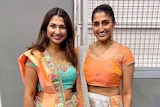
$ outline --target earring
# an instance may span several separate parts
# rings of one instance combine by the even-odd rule
[[[113,35],[111,35],[110,38],[110,44],[114,43],[113,42]]]

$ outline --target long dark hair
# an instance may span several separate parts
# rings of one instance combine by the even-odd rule
[[[77,66],[77,59],[74,48],[74,40],[75,38],[74,29],[70,18],[66,11],[60,8],[56,7],[51,9],[46,13],[46,14],[44,18],[40,29],[38,38],[37,39],[36,43],[32,43],[34,44],[26,49],[29,49],[27,50],[32,49],[31,53],[34,50],[40,50],[38,51],[42,52],[46,49],[49,44],[49,38],[47,36],[47,27],[49,23],[49,22],[53,16],[58,15],[58,16],[63,18],[64,20],[65,26],[66,24],[67,33],[67,37],[61,44],[61,49],[65,51],[65,56],[69,62],[71,62],[76,68]]]

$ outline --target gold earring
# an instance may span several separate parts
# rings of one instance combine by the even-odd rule
[[[111,35],[110,40],[110,44],[114,43],[113,42],[113,35]]]

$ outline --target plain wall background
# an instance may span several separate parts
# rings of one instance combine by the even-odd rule
[[[20,54],[25,51],[27,46],[31,44],[31,42],[36,40],[42,21],[44,16],[48,10],[54,7],[60,7],[66,10],[70,16],[73,21],[73,0],[1,0],[0,3],[0,50],[1,48],[0,57],[0,99],[0,103],[2,103],[2,107],[22,107],[23,101],[23,91],[24,87],[22,81],[18,65],[17,60]]]
[[[160,90],[159,92],[160,88],[160,79],[152,78],[148,79],[150,78],[143,78],[139,79],[135,78],[134,80],[133,78],[133,101],[132,105],[134,105],[131,107],[160,107]]]

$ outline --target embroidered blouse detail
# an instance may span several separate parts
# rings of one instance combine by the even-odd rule
[[[133,57],[131,52],[128,47],[122,46],[121,46],[118,51],[118,52],[115,56],[105,60],[101,61],[96,60],[92,58],[88,55],[87,54],[85,63],[84,67],[84,70],[86,78],[87,83],[90,85],[106,87],[119,87],[120,83],[120,80],[122,76],[122,69],[127,66],[133,63],[134,63],[134,57]]]
[[[73,88],[73,86],[76,80],[77,76],[77,72],[75,67],[70,64],[72,63],[58,64],[54,64],[54,63],[51,59],[49,55],[45,52],[46,53],[42,53],[43,57],[44,57],[44,61],[48,67],[50,69],[54,69],[51,71],[56,71],[57,69],[60,74],[62,79],[63,88],[66,89]],[[55,84],[59,83],[58,82],[58,78],[57,78],[58,76],[54,74],[56,73],[49,73],[48,77],[49,77],[52,82],[55,86],[59,86]],[[37,67],[33,64],[35,63],[33,63],[28,59],[26,64],[32,67]],[[38,89],[39,91],[43,91],[43,89],[40,84],[40,82],[38,82]],[[56,87],[57,92],[58,91],[58,87]]]

